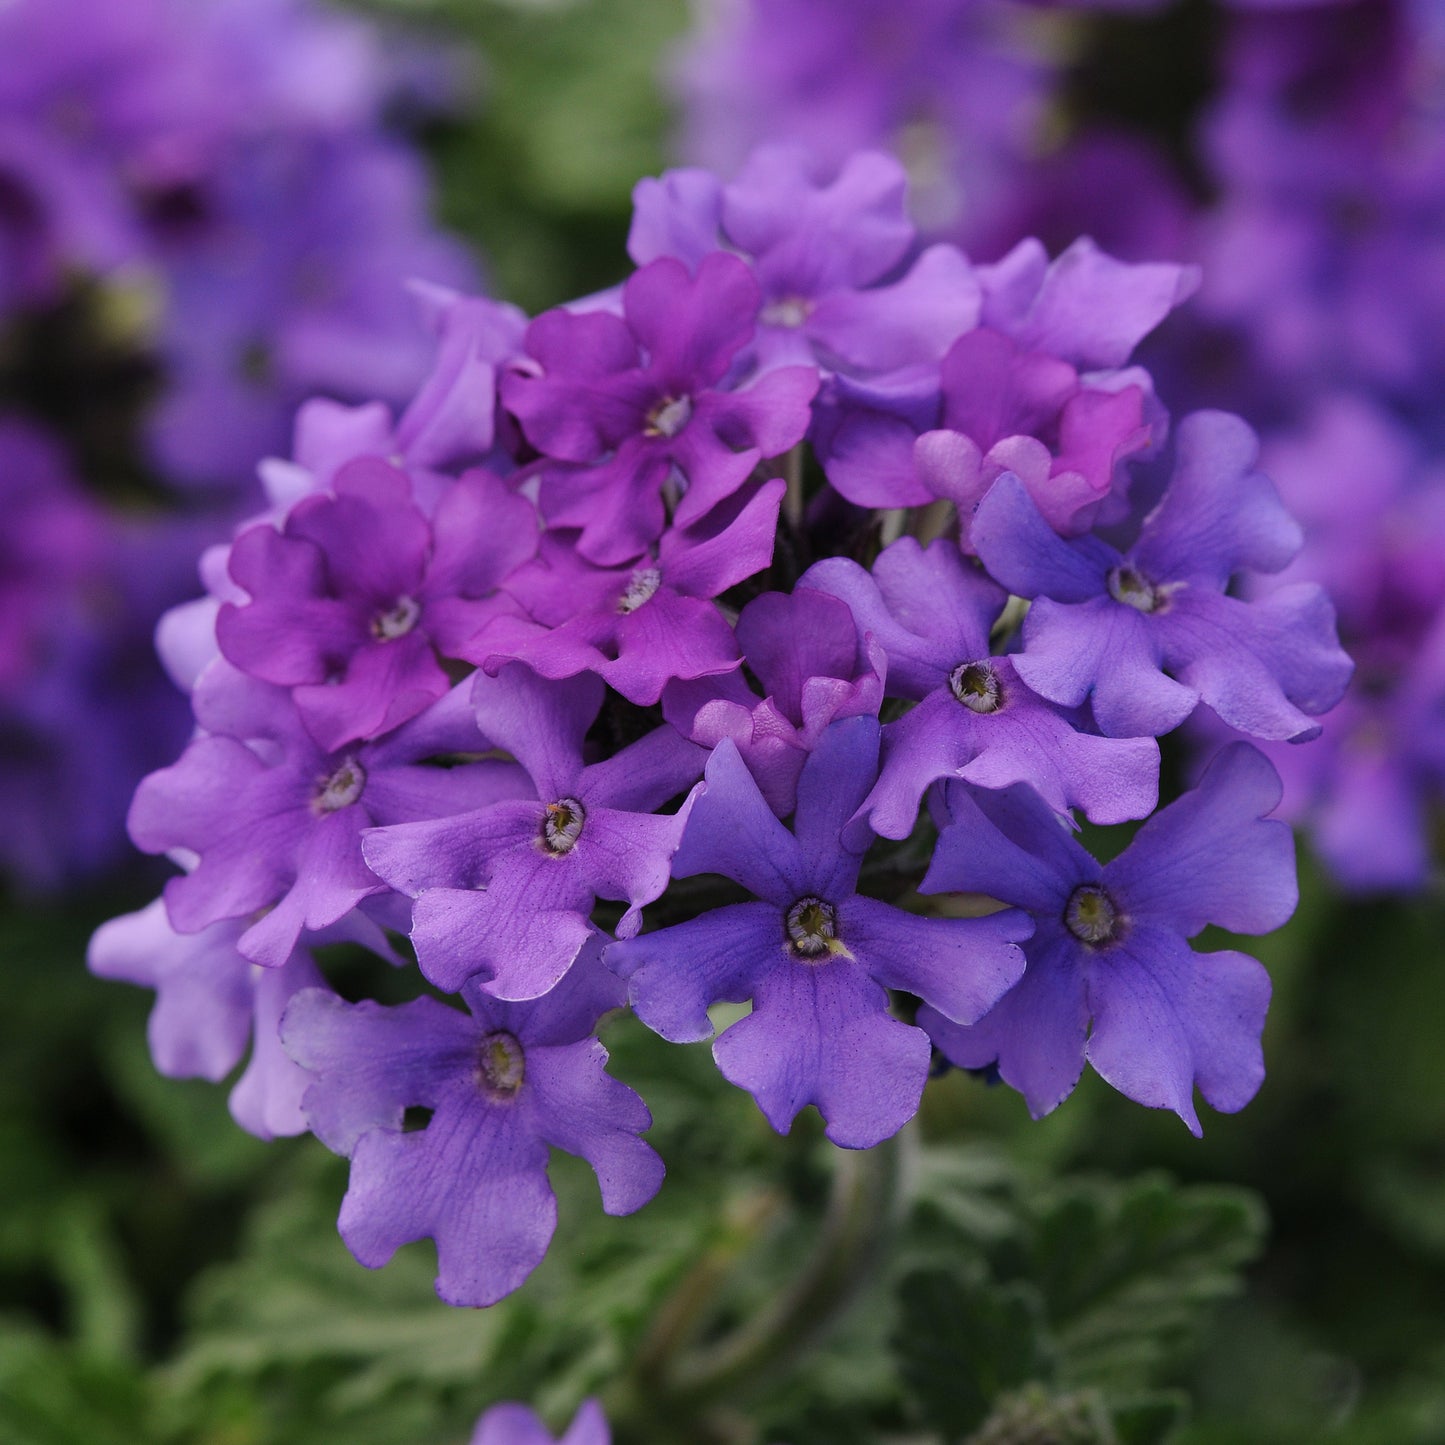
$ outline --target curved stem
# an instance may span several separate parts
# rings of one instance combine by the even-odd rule
[[[787,1371],[798,1357],[812,1348],[850,1304],[888,1249],[899,1192],[902,1135],[865,1151],[835,1150],[835,1167],[829,1203],[816,1247],[801,1271],[768,1308],[715,1345],[671,1362],[656,1383],[669,1402],[694,1409],[729,1397],[741,1389],[755,1389],[760,1382]]]

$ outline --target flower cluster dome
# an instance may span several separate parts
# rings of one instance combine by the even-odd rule
[[[842,1147],[875,1146],[915,1114],[936,1055],[998,1071],[1042,1114],[1065,1098],[1087,1060],[1122,1093],[1200,1128],[1193,1098],[1236,1110],[1259,1088],[1267,976],[1248,955],[1190,948],[1205,924],[1264,933],[1294,908],[1293,856],[1273,770],[1249,739],[1307,742],[1349,681],[1329,602],[1317,586],[1251,587],[1289,564],[1301,541],[1238,417],[1204,410],[1174,426],[1134,348],[1195,286],[1187,266],[1121,263],[1085,239],[1054,258],[1029,241],[987,266],[914,233],[897,160],[866,150],[831,168],[787,147],[757,152],[733,182],[688,169],[640,185],[631,245],[636,268],[618,290],[526,320],[497,302],[434,290],[438,365],[404,412],[313,403],[300,411],[294,460],[263,469],[271,504],[207,560],[208,596],[172,614],[160,635],[169,666],[191,691],[197,735],[178,759],[141,783],[130,814],[135,842],[178,863],[161,905],[100,930],[91,966],[160,991],[152,1037],[162,1069],[217,1075],[254,1039],[235,1113],[268,1133],[309,1130],[352,1162],[340,1231],[359,1260],[376,1267],[409,1239],[436,1240],[439,1292],[453,1304],[486,1305],[518,1286],[544,1254],[557,1217],[546,1165],[552,1146],[588,1160],[612,1214],[641,1208],[662,1184],[644,1101],[609,1072],[597,1027],[618,1008],[676,1044],[709,1039],[716,1003],[747,1006],[711,1043],[718,1067],[782,1133],[811,1105]],[[1205,709],[1238,737],[1192,791],[1160,808],[1158,738]],[[401,1004],[342,998],[314,951],[341,936],[393,957],[416,996]],[[1100,825],[1148,820],[1123,856],[1100,866],[1074,836],[1078,814]]]

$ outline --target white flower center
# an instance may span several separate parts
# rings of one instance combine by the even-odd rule
[[[806,322],[814,310],[814,303],[805,297],[789,296],[771,301],[762,308],[759,319],[765,324],[787,329],[800,329]]]
[[[556,856],[564,856],[574,848],[582,832],[586,819],[585,807],[576,799],[568,797],[546,805],[542,829],[542,841],[546,850]]]
[[[1107,579],[1108,591],[1114,600],[1146,614],[1152,613],[1160,609],[1167,595],[1152,583],[1130,564],[1122,564],[1109,572]]]
[[[1080,885],[1071,894],[1065,907],[1064,920],[1070,931],[1084,943],[1095,946],[1115,941],[1120,936],[1124,921],[1112,899],[1104,889],[1096,885]]]
[[[990,659],[971,662],[961,663],[951,672],[948,681],[953,696],[966,707],[978,714],[990,714],[1002,707],[1002,697],[997,677]]]
[[[333,774],[321,780],[312,802],[312,810],[319,815],[330,814],[355,803],[362,796],[366,781],[366,772],[355,759],[349,759],[340,765]]]
[[[836,908],[831,904],[810,894],[796,901],[785,915],[785,928],[792,951],[804,959],[815,960],[830,952],[842,951],[838,941]]]
[[[390,609],[376,614],[371,621],[371,633],[378,641],[389,641],[405,635],[414,628],[421,614],[420,604],[409,596],[401,596]]]
[[[648,415],[645,431],[648,436],[676,437],[687,424],[692,414],[692,401],[688,396],[677,398],[666,398],[657,404]]]
[[[661,585],[661,572],[656,566],[640,566],[634,568],[618,604],[618,612],[624,615],[631,614],[652,598]]]
[[[477,1057],[477,1080],[482,1089],[495,1097],[509,1098],[519,1091],[525,1079],[525,1054],[519,1042],[511,1033],[500,1031],[485,1035],[480,1042]]]

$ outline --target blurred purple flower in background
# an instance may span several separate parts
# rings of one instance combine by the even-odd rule
[[[581,1406],[565,1434],[556,1440],[531,1410],[521,1404],[507,1403],[494,1406],[479,1421],[470,1445],[610,1445],[611,1434],[600,1406],[590,1399]]]
[[[125,399],[127,436],[67,459],[28,422],[7,421],[0,437],[0,483],[13,524],[0,552],[4,621],[0,641],[0,795],[22,841],[2,846],[3,872],[29,888],[54,889],[115,861],[127,792],[186,735],[186,708],[153,665],[149,634],[159,614],[189,591],[197,545],[220,535],[258,497],[257,462],[288,447],[293,410],[311,395],[404,401],[429,368],[434,342],[406,279],[474,285],[475,270],[460,245],[436,232],[426,218],[427,184],[421,163],[384,121],[388,106],[416,69],[405,43],[391,51],[372,24],[305,0],[16,0],[0,9],[0,337],[23,390],[27,350],[81,323],[125,349],[136,384]],[[103,380],[63,377],[56,396],[70,409],[108,405]],[[431,84],[431,106],[447,104],[445,84]],[[429,64],[433,82],[447,81],[440,59]]]

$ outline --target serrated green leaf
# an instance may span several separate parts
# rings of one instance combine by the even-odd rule
[[[1255,1196],[1237,1189],[1176,1186],[1160,1176],[1145,1176],[1124,1186],[1088,1181],[1065,1184],[1039,1202],[1027,1271],[1039,1287],[1069,1381],[1129,1389],[1147,1385],[1198,1325],[1207,1308],[1241,1289],[1241,1267],[1257,1254],[1266,1228],[1262,1209]]]
[[[434,1262],[424,1247],[405,1248],[385,1270],[368,1271],[355,1263],[336,1234],[335,1214],[344,1178],[338,1169],[308,1158],[281,1187],[281,1194],[255,1214],[243,1257],[204,1275],[194,1297],[191,1339],[168,1371],[169,1382],[179,1390],[194,1389],[214,1375],[256,1375],[275,1368],[293,1369],[317,1362],[345,1362],[349,1368],[339,1405],[350,1407],[377,1399],[400,1381],[428,1381],[438,1384],[475,1381],[503,1319],[492,1312],[456,1311],[439,1304],[433,1289]]]
[[[1000,1285],[947,1270],[916,1271],[903,1279],[899,1287],[900,1320],[893,1342],[898,1367],[926,1423],[951,1441],[980,1425],[1001,1395],[1031,1381],[1051,1378],[1055,1367],[1052,1352],[1045,1339],[1042,1303],[1037,1291],[1023,1282]]]

